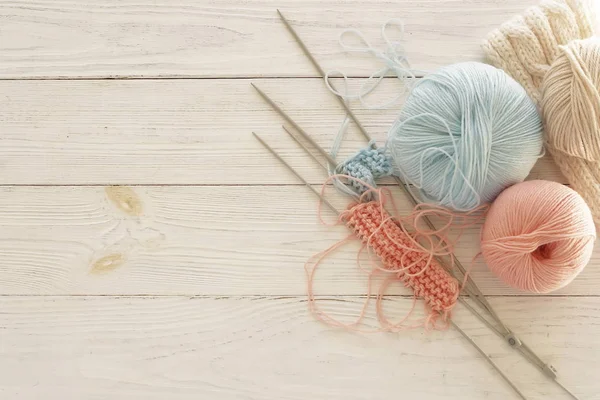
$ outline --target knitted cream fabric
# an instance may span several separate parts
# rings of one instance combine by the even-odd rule
[[[541,98],[540,87],[543,79],[550,66],[559,54],[559,46],[565,45],[572,40],[589,38],[593,33],[593,17],[589,2],[595,0],[547,0],[526,10],[524,14],[514,17],[489,34],[483,45],[484,52],[492,64],[506,72],[521,84],[533,100],[538,104]]]
[[[600,67],[600,46],[596,38],[592,38],[596,20],[591,7],[591,2],[600,0],[544,0],[538,5],[528,9],[521,15],[514,17],[489,34],[482,47],[491,63],[505,71],[521,84],[533,100],[540,106],[543,116],[546,147],[571,185],[585,200],[592,211],[596,224],[600,227]]]
[[[593,37],[583,40],[575,40],[564,46],[560,46],[560,53],[544,78],[542,88],[541,108],[545,127],[546,147],[571,185],[587,202],[600,229],[600,38]]]

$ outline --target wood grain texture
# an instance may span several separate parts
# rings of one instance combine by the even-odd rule
[[[0,184],[52,184],[56,185],[101,184],[292,184],[299,183],[251,136],[251,130],[260,133],[293,165],[312,183],[322,183],[323,175],[315,163],[281,129],[282,120],[252,89],[250,82],[254,82],[271,96],[324,147],[329,148],[345,116],[342,109],[320,79],[243,80],[19,81],[0,81],[0,124],[2,131],[2,145],[0,149]],[[402,105],[401,101],[397,106],[385,111],[375,111],[354,104],[357,114],[372,136],[382,144]],[[532,171],[531,177],[565,182],[564,178],[547,155]],[[340,160],[367,144],[352,125],[340,155]],[[394,98],[402,88],[393,80],[388,80],[371,102]],[[362,80],[352,80],[350,90],[357,89]]]
[[[126,201],[101,187],[1,187],[0,193],[0,294],[24,295],[145,294],[178,295],[306,295],[304,264],[310,256],[329,247],[349,234],[345,227],[327,228],[317,221],[315,196],[303,187],[254,186],[228,187],[151,187],[135,186]],[[316,293],[326,295],[353,295],[366,293],[366,276],[356,266],[357,242],[344,247],[324,263],[316,277]],[[597,248],[590,264],[576,280],[553,295],[597,295],[600,278],[600,252]],[[486,294],[524,294],[509,289],[490,273],[480,259],[473,265],[472,276]],[[478,229],[474,228],[466,232],[457,245],[456,254],[467,266],[478,251]],[[332,200],[341,210],[347,202],[343,197],[334,195],[332,190]],[[408,290],[394,286],[388,291],[393,294],[409,294]],[[124,211],[123,204],[137,204],[131,208],[141,215]],[[408,213],[408,201],[399,201],[401,212]],[[333,220],[333,215],[323,214],[326,219]],[[402,199],[400,192],[395,191],[397,200]]]
[[[366,60],[354,60],[349,64],[336,41],[342,29],[353,28],[361,29],[375,45],[383,45],[379,35],[380,25],[390,18],[401,18],[407,23],[406,51],[416,69],[434,69],[453,62],[482,59],[481,42],[489,31],[511,16],[534,4],[536,0],[472,0],[467,2],[454,0],[403,0],[394,2],[358,0],[349,1],[251,0],[241,4],[234,0],[215,2],[207,0],[148,1],[120,0],[70,0],[58,2],[52,0],[0,1],[0,77],[14,78],[99,77],[206,77],[315,76],[315,72],[278,19],[275,9],[279,8],[286,13],[325,68],[348,67],[348,73],[369,76],[374,63]]]
[[[367,57],[353,57],[340,51],[336,38],[344,28],[358,28],[378,47],[380,24],[392,16],[406,23],[406,52],[414,68],[428,71],[457,61],[482,60],[481,42],[487,32],[538,0],[349,0],[306,1],[294,0],[175,0],[0,0],[0,399],[40,399],[248,400],[345,399],[514,399],[515,394],[456,331],[426,332],[421,329],[394,334],[357,334],[336,330],[318,323],[307,311],[304,263],[311,256],[346,236],[346,228],[321,226],[315,215],[316,199],[251,137],[252,130],[261,134],[312,183],[320,184],[325,176],[281,129],[282,120],[251,90],[251,80],[265,90],[325,147],[329,147],[344,114],[279,20],[274,8],[282,8],[326,70],[340,68],[352,76],[367,76],[379,65]],[[500,283],[478,259],[471,273],[504,322],[559,371],[560,380],[584,400],[600,400],[600,296],[600,251],[597,247],[590,265],[571,285],[549,296],[523,296]],[[367,279],[356,267],[357,243],[351,243],[329,258],[316,277],[316,292],[328,312],[346,321],[360,312]],[[566,399],[565,395],[459,305],[453,319],[484,348],[531,400]],[[353,107],[371,134],[382,143],[403,102],[387,111],[374,111],[354,103]],[[407,290],[394,285],[385,301],[385,311],[395,318],[403,317],[413,303]],[[466,266],[479,249],[477,226],[466,233],[455,251]],[[549,157],[542,158],[529,176],[567,183]],[[352,126],[339,159],[366,145]],[[390,78],[372,101],[389,99],[402,88]],[[405,197],[393,188],[402,213],[410,211]],[[331,201],[341,209],[348,201],[331,192]],[[378,326],[370,308],[365,326]],[[351,79],[350,87],[355,90],[363,80]]]
[[[315,398],[344,399],[387,398],[403,395],[418,399],[476,399],[509,400],[518,398],[471,346],[454,330],[443,332],[406,331],[399,334],[356,334],[327,327],[312,319],[302,298],[210,298],[2,297],[0,303],[0,392],[5,399],[31,400],[40,398],[89,399],[182,399],[215,398],[221,400],[237,399],[292,400]],[[597,400],[600,389],[597,362],[600,344],[600,298],[537,298],[529,299],[525,307],[522,299],[496,298],[490,300],[512,327],[545,359],[557,368],[561,381],[583,399]],[[562,392],[462,308],[456,311],[456,322],[485,349],[531,400],[567,400]],[[343,318],[358,311],[362,299],[337,297],[326,304],[335,316]],[[400,315],[410,307],[411,299],[393,299],[387,305],[390,312]],[[376,327],[376,322],[371,315],[366,322],[368,327]]]

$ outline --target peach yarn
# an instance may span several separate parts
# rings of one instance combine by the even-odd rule
[[[362,181],[359,182],[370,189],[361,196],[359,203],[352,204],[344,211],[340,213],[336,224],[344,224],[353,232],[344,239],[325,250],[313,255],[306,263],[308,302],[309,308],[316,318],[330,325],[363,332],[374,332],[358,328],[365,315],[371,296],[372,277],[382,274],[385,278],[377,293],[376,311],[381,328],[373,331],[377,332],[384,331],[393,332],[420,327],[443,330],[449,327],[452,310],[457,303],[461,288],[460,283],[435,258],[452,255],[454,242],[448,238],[447,233],[450,228],[457,225],[461,231],[481,220],[481,214],[487,207],[459,215],[437,206],[429,205],[419,205],[407,217],[398,217],[398,212],[389,189],[375,189]],[[357,264],[368,276],[368,288],[366,300],[356,320],[350,323],[343,323],[330,316],[318,306],[314,291],[314,280],[316,271],[325,258],[345,244],[353,240],[360,240],[363,244],[357,255]],[[413,305],[401,321],[393,323],[386,318],[383,311],[383,297],[389,285],[394,282],[399,282],[413,291]],[[406,324],[418,299],[423,299],[427,316],[417,323]],[[446,223],[434,231],[420,228],[422,218],[435,216]],[[363,249],[368,252],[372,267],[369,271],[363,268],[360,260]],[[324,191],[329,181],[335,178],[357,179],[344,175],[334,175],[323,185],[318,215],[320,219]],[[377,200],[364,202],[373,195]],[[393,214],[385,209],[387,202]]]
[[[596,233],[590,209],[580,195],[570,188],[555,182],[536,180],[517,184],[503,191],[489,209],[482,231],[481,252],[488,266],[498,277],[510,286],[526,291],[537,293],[548,293],[563,287],[572,281],[588,263],[592,254]]]
[[[459,293],[459,283],[429,254],[419,249],[415,241],[408,236],[381,206],[379,202],[373,201],[366,203],[360,203],[350,208],[343,216],[347,225],[364,244],[370,246],[381,261],[385,271],[396,272],[399,280],[407,287],[411,288],[417,298],[422,298],[433,312],[441,315],[446,319],[457,301]]]

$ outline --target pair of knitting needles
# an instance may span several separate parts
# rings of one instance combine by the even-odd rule
[[[558,381],[555,370],[544,362],[503,323],[472,279],[466,273],[465,269],[456,257],[452,255],[454,264],[462,276],[467,278],[463,289],[475,303],[490,315],[497,325],[493,324],[460,296],[459,301],[487,326],[506,341],[510,346],[519,352],[549,378],[553,380],[567,393],[574,399],[579,399]],[[252,84],[264,100],[269,104],[306,140],[333,166],[338,165],[334,158],[315,142],[303,129],[257,86]],[[294,29],[281,12],[277,10],[280,18],[321,77],[325,77],[325,72],[318,63]],[[371,137],[343,98],[335,96],[367,141],[371,141]],[[491,360],[459,327],[452,323],[455,328],[473,344],[476,348],[494,367],[520,396],[525,399],[523,395]],[[316,194],[321,195],[311,186],[262,140],[255,134],[257,138],[264,145]],[[394,175],[396,182],[405,192],[414,205],[419,204],[409,187]],[[310,150],[284,127],[286,131],[320,165],[326,169],[324,165],[314,156]],[[438,260],[446,266],[450,273],[460,280],[455,270],[450,270],[443,260]],[[430,229],[435,230],[434,224],[427,218],[423,218]],[[335,208],[326,200],[322,199],[327,206],[336,212]]]

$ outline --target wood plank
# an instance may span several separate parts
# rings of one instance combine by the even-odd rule
[[[347,67],[349,73],[368,77],[376,63],[354,57],[349,61],[337,43],[338,34],[345,28],[358,28],[377,46],[383,45],[379,32],[381,24],[391,18],[402,18],[406,23],[407,34],[406,51],[415,68],[432,70],[444,65],[460,61],[482,59],[481,41],[489,31],[513,15],[521,12],[538,0],[475,0],[467,2],[452,0],[397,0],[391,9],[389,2],[360,0],[352,1],[249,0],[242,3],[231,0],[216,3],[208,0],[149,1],[119,0],[69,0],[58,2],[50,0],[0,1],[0,77],[11,78],[118,77],[206,77],[315,76],[315,72],[278,19],[275,9],[280,7],[292,21],[309,46],[327,69]]]
[[[342,399],[387,398],[395,394],[421,399],[482,399],[499,400],[518,399],[511,390],[468,343],[455,330],[426,333],[419,329],[393,334],[357,334],[334,329],[317,322],[309,315],[303,298],[220,298],[2,297],[0,301],[0,393],[5,398],[33,399],[44,398],[195,399],[201,398],[234,399],[294,399],[319,398]],[[597,363],[600,346],[600,298],[527,299],[495,298],[492,302],[510,325],[545,359],[555,366],[563,383],[583,399],[594,399],[600,388]],[[457,310],[455,319],[495,360],[531,400],[549,399],[560,400],[569,398],[464,310]],[[356,311],[362,299],[336,298],[329,303],[332,314],[342,318]],[[411,299],[395,299],[387,305],[399,315],[410,307]],[[377,323],[371,315],[365,323],[374,328]]]
[[[312,255],[327,248],[346,236],[349,232],[343,227],[332,228],[321,225],[316,216],[316,198],[306,188],[273,186],[157,187],[136,186],[126,191],[111,191],[109,195],[103,187],[1,187],[0,193],[0,295],[83,295],[87,294],[234,295],[306,295],[304,264]],[[322,266],[316,277],[315,293],[325,295],[353,295],[366,293],[366,276],[356,266],[357,243],[351,243],[332,255]],[[600,282],[600,247],[597,247],[590,264],[576,280],[554,295],[597,295]],[[523,294],[508,288],[492,275],[479,258],[472,268],[472,276],[486,295]],[[456,255],[468,266],[478,250],[478,227],[467,231],[456,247]],[[408,204],[398,190],[395,195],[402,213],[410,211]],[[342,210],[347,200],[332,191],[330,199]],[[408,290],[393,284],[390,294],[410,294]],[[333,221],[333,215],[324,214],[324,218]],[[364,268],[369,265],[365,257]]]
[[[294,184],[298,182],[251,136],[251,130],[263,134],[275,148],[311,182],[320,183],[324,180],[321,171],[281,129],[282,119],[264,103],[250,85],[251,80],[191,80],[101,81],[0,81],[0,128],[1,132],[0,161],[0,184],[42,184],[65,185],[90,184]],[[322,146],[329,148],[345,114],[320,79],[253,80],[286,109]],[[401,107],[401,102],[390,110],[378,111],[355,105],[357,114],[371,134],[382,144]],[[548,155],[532,170],[531,177],[566,182]],[[367,144],[352,125],[340,155],[341,160]],[[387,80],[372,102],[393,98],[403,88],[393,80]],[[362,80],[351,80],[351,90],[357,89]]]

